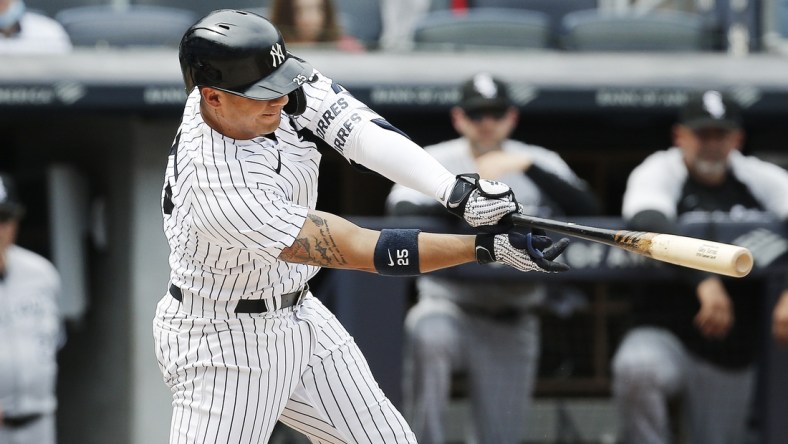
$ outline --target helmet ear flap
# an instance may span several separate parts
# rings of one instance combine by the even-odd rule
[[[288,95],[289,102],[284,106],[284,110],[287,114],[296,116],[302,114],[306,109],[306,97],[303,88],[299,87],[290,93]]]

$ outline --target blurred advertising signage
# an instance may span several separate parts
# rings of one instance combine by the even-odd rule
[[[640,108],[664,108],[673,109],[683,106],[690,94],[697,90],[691,89],[637,88],[601,88],[595,91],[595,105],[599,107]],[[757,102],[762,98],[762,92],[757,88],[750,86],[736,86],[734,87],[720,87],[716,89],[727,92],[744,108],[748,108]],[[704,89],[715,89],[714,86],[704,86]]]
[[[460,90],[455,86],[426,85],[418,86],[396,85],[372,86],[369,93],[369,100],[371,105],[421,105],[450,106],[456,104],[460,98]],[[517,105],[522,106],[534,100],[538,94],[537,89],[530,85],[514,83],[509,85],[509,93],[513,102]]]
[[[33,86],[8,86],[0,87],[0,105],[71,105],[81,100],[85,96],[86,92],[85,86],[77,82],[60,82],[53,85]]]
[[[184,87],[180,86],[164,86],[160,87],[148,87],[143,90],[143,100],[146,105],[180,105],[184,104],[187,98]]]
[[[393,85],[389,86],[376,86],[371,88],[370,95],[371,104],[388,105],[407,105],[411,104],[426,105],[453,105],[459,100],[459,91],[455,88],[451,87],[431,86],[400,86]]]

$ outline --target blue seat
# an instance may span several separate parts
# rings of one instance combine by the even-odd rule
[[[677,11],[653,11],[638,15],[632,13],[620,14],[595,10],[569,12],[564,18],[562,24],[562,41],[565,48],[572,51],[701,51],[711,50],[714,46],[715,34],[708,19],[702,15]]]
[[[252,10],[255,8],[266,8],[270,6],[270,0],[131,0],[131,3],[139,5],[147,5],[168,7],[193,11],[199,18],[216,9],[231,9]],[[259,11],[252,11],[255,12],[259,14]]]
[[[75,7],[108,4],[107,0],[24,0],[26,7],[49,17],[54,17],[59,11]]]
[[[136,5],[118,8],[106,5],[69,8],[62,10],[55,15],[55,19],[63,26],[75,46],[97,46],[120,47],[145,46],[162,46],[177,47],[184,33],[198,18],[194,12],[180,9],[154,6]]]
[[[784,38],[788,37],[788,0],[781,0],[776,3],[775,8],[775,12],[777,17],[776,24],[776,30],[780,37]]]
[[[435,49],[458,50],[498,49],[502,50],[543,49],[549,47],[549,18],[545,14],[533,11],[487,8],[469,9],[466,14],[456,15],[450,11],[433,11],[416,23],[413,36],[415,48],[419,50],[431,50]]]
[[[382,31],[382,22],[380,0],[334,0],[334,5],[344,31],[347,35],[354,37],[368,47],[377,47]]]
[[[469,6],[476,8],[500,8],[521,9],[543,13],[548,16],[550,23],[550,46],[554,48],[558,48],[560,41],[561,24],[565,15],[574,11],[594,9],[598,6],[598,0],[469,0]]]

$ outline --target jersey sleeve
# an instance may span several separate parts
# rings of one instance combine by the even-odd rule
[[[686,182],[687,170],[683,163],[681,152],[678,148],[672,148],[666,151],[662,151],[652,154],[633,170],[628,178],[622,205],[622,216],[626,219],[630,219],[636,214],[642,211],[649,210],[659,211],[673,221],[677,216],[677,204],[680,197],[682,185]]]
[[[384,119],[366,105],[351,95],[346,89],[329,78],[317,73],[316,80],[303,86],[307,101],[306,111],[302,114],[294,117],[293,122],[300,129],[307,129],[337,151],[350,160],[346,147],[352,140],[363,126],[377,119],[383,121]]]
[[[539,146],[530,145],[528,152],[532,157],[534,165],[538,166],[547,172],[555,175],[562,179],[575,185],[584,185],[584,183],[574,172],[558,153]]]
[[[343,155],[347,160],[355,162],[384,176],[393,182],[407,186],[444,203],[449,190],[456,177],[405,135],[387,122],[380,116],[354,97],[342,87],[319,73],[316,80],[303,86],[307,100],[307,109],[302,115],[294,117],[293,122],[297,129],[307,129]]]
[[[434,198],[407,187],[397,184],[395,184],[387,197],[385,205],[388,212],[392,213],[394,209],[401,204],[408,204],[422,206],[436,205],[438,202]]]
[[[758,201],[762,203],[765,209],[774,213],[783,219],[788,218],[788,182],[788,171],[777,165],[764,161],[752,156],[744,156],[738,151],[733,151],[730,156],[732,169],[736,177],[749,188]]]
[[[195,229],[203,237],[213,243],[226,248],[244,248],[275,259],[283,249],[292,245],[301,229],[306,218],[308,208],[294,204],[285,198],[280,192],[264,185],[240,183],[227,179],[211,184],[198,184],[194,189],[192,217]]]

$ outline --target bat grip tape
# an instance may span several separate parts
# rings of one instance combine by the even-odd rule
[[[374,265],[377,272],[382,275],[393,276],[413,276],[420,275],[418,241],[419,229],[382,229],[374,251]]]

